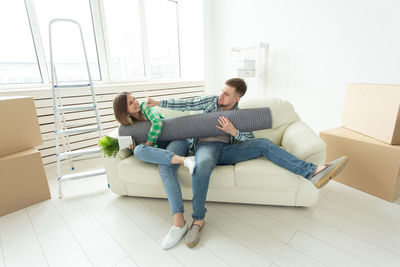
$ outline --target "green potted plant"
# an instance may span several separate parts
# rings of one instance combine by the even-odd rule
[[[99,139],[98,144],[100,147],[105,156],[110,157],[115,157],[118,151],[119,151],[119,147],[118,140],[109,136],[105,136]]]

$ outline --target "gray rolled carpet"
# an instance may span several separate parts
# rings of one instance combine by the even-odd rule
[[[233,124],[238,130],[245,131],[253,131],[257,130],[268,129],[272,127],[272,118],[270,109],[267,107],[262,108],[258,108],[235,110],[214,112],[192,115],[169,118],[163,119],[163,127],[162,132],[158,140],[163,141],[167,141],[197,137],[206,137],[227,135],[226,133],[216,128],[220,116],[227,116]],[[143,122],[138,122],[132,125],[126,126],[121,125],[119,128],[119,136],[132,136],[135,140],[137,144],[145,143],[147,139],[147,134],[151,126],[151,122],[147,121]]]

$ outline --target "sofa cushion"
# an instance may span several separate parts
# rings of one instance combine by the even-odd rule
[[[158,165],[147,163],[138,160],[133,156],[121,160],[117,163],[118,171],[118,175],[120,179],[127,183],[145,184],[155,186],[162,186],[161,178],[158,172]],[[210,178],[210,187],[219,188],[231,188],[235,187],[234,176],[234,165],[228,166],[218,166],[214,169]],[[181,186],[191,188],[192,186],[192,178],[187,168],[180,166],[177,172]]]
[[[235,182],[238,187],[271,188],[280,188],[286,190],[291,190],[296,191],[302,179],[304,178],[276,165],[264,157],[259,158],[235,164]]]
[[[228,166],[216,166],[213,171],[210,177],[209,188],[234,188],[235,186],[234,172],[234,168],[233,164]],[[180,180],[181,186],[192,188],[192,177],[186,167],[180,166],[177,173],[178,175],[178,179]]]
[[[277,145],[282,145],[282,138],[284,134],[285,130],[288,126],[289,125],[283,125],[281,126],[282,127],[265,130],[254,131],[253,133],[256,139],[257,138],[264,138],[268,139]]]
[[[227,166],[218,166],[214,169],[210,178],[210,188],[233,188],[237,187],[260,188],[280,188],[283,190],[296,191],[303,177],[292,173],[280,167],[263,157],[259,158]],[[118,162],[118,175],[120,179],[127,183],[140,184],[144,184],[154,186],[163,186],[158,171],[158,165],[142,162],[131,156]],[[182,187],[192,188],[192,178],[186,167],[180,166],[177,172],[178,178]]]

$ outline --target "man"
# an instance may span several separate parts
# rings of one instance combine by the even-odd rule
[[[170,143],[167,149],[181,156],[187,155],[189,148],[194,150],[196,165],[192,174],[193,202],[193,222],[189,230],[183,215],[183,202],[179,183],[176,174],[177,166],[159,166],[159,172],[165,188],[174,218],[174,224],[162,243],[162,247],[166,249],[176,245],[187,231],[186,243],[189,247],[193,247],[200,241],[200,235],[206,213],[205,205],[210,176],[216,165],[232,165],[244,161],[264,156],[274,163],[311,181],[319,189],[343,169],[348,159],[345,155],[331,163],[318,166],[299,159],[273,143],[267,139],[255,139],[252,132],[243,132],[236,128],[227,117],[219,117],[217,128],[229,134],[229,136],[222,136],[174,141]],[[212,112],[238,109],[238,103],[242,96],[246,93],[247,87],[243,79],[233,78],[225,81],[225,86],[219,96],[209,96],[187,99],[174,99],[158,101],[148,98],[146,105],[151,107],[156,106],[178,110],[202,110],[206,112]]]

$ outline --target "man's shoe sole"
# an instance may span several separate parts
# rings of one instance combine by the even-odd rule
[[[199,227],[199,229],[197,233],[196,239],[192,242],[187,242],[187,239],[186,240],[186,242],[185,242],[188,247],[191,248],[195,247],[199,242],[200,241],[200,237],[202,229],[204,226],[204,222],[203,225],[200,227],[200,226],[196,224],[195,226],[198,227]],[[188,230],[186,238],[190,237],[190,230],[191,232],[194,226],[193,223],[192,226]]]
[[[344,168],[348,161],[348,157],[347,156],[343,156],[344,158],[341,162],[327,174],[316,183],[315,186],[319,189],[325,185],[334,177],[340,173]]]
[[[199,240],[198,240],[194,243],[186,243],[186,245],[190,248],[192,248],[196,246],[199,242]]]

